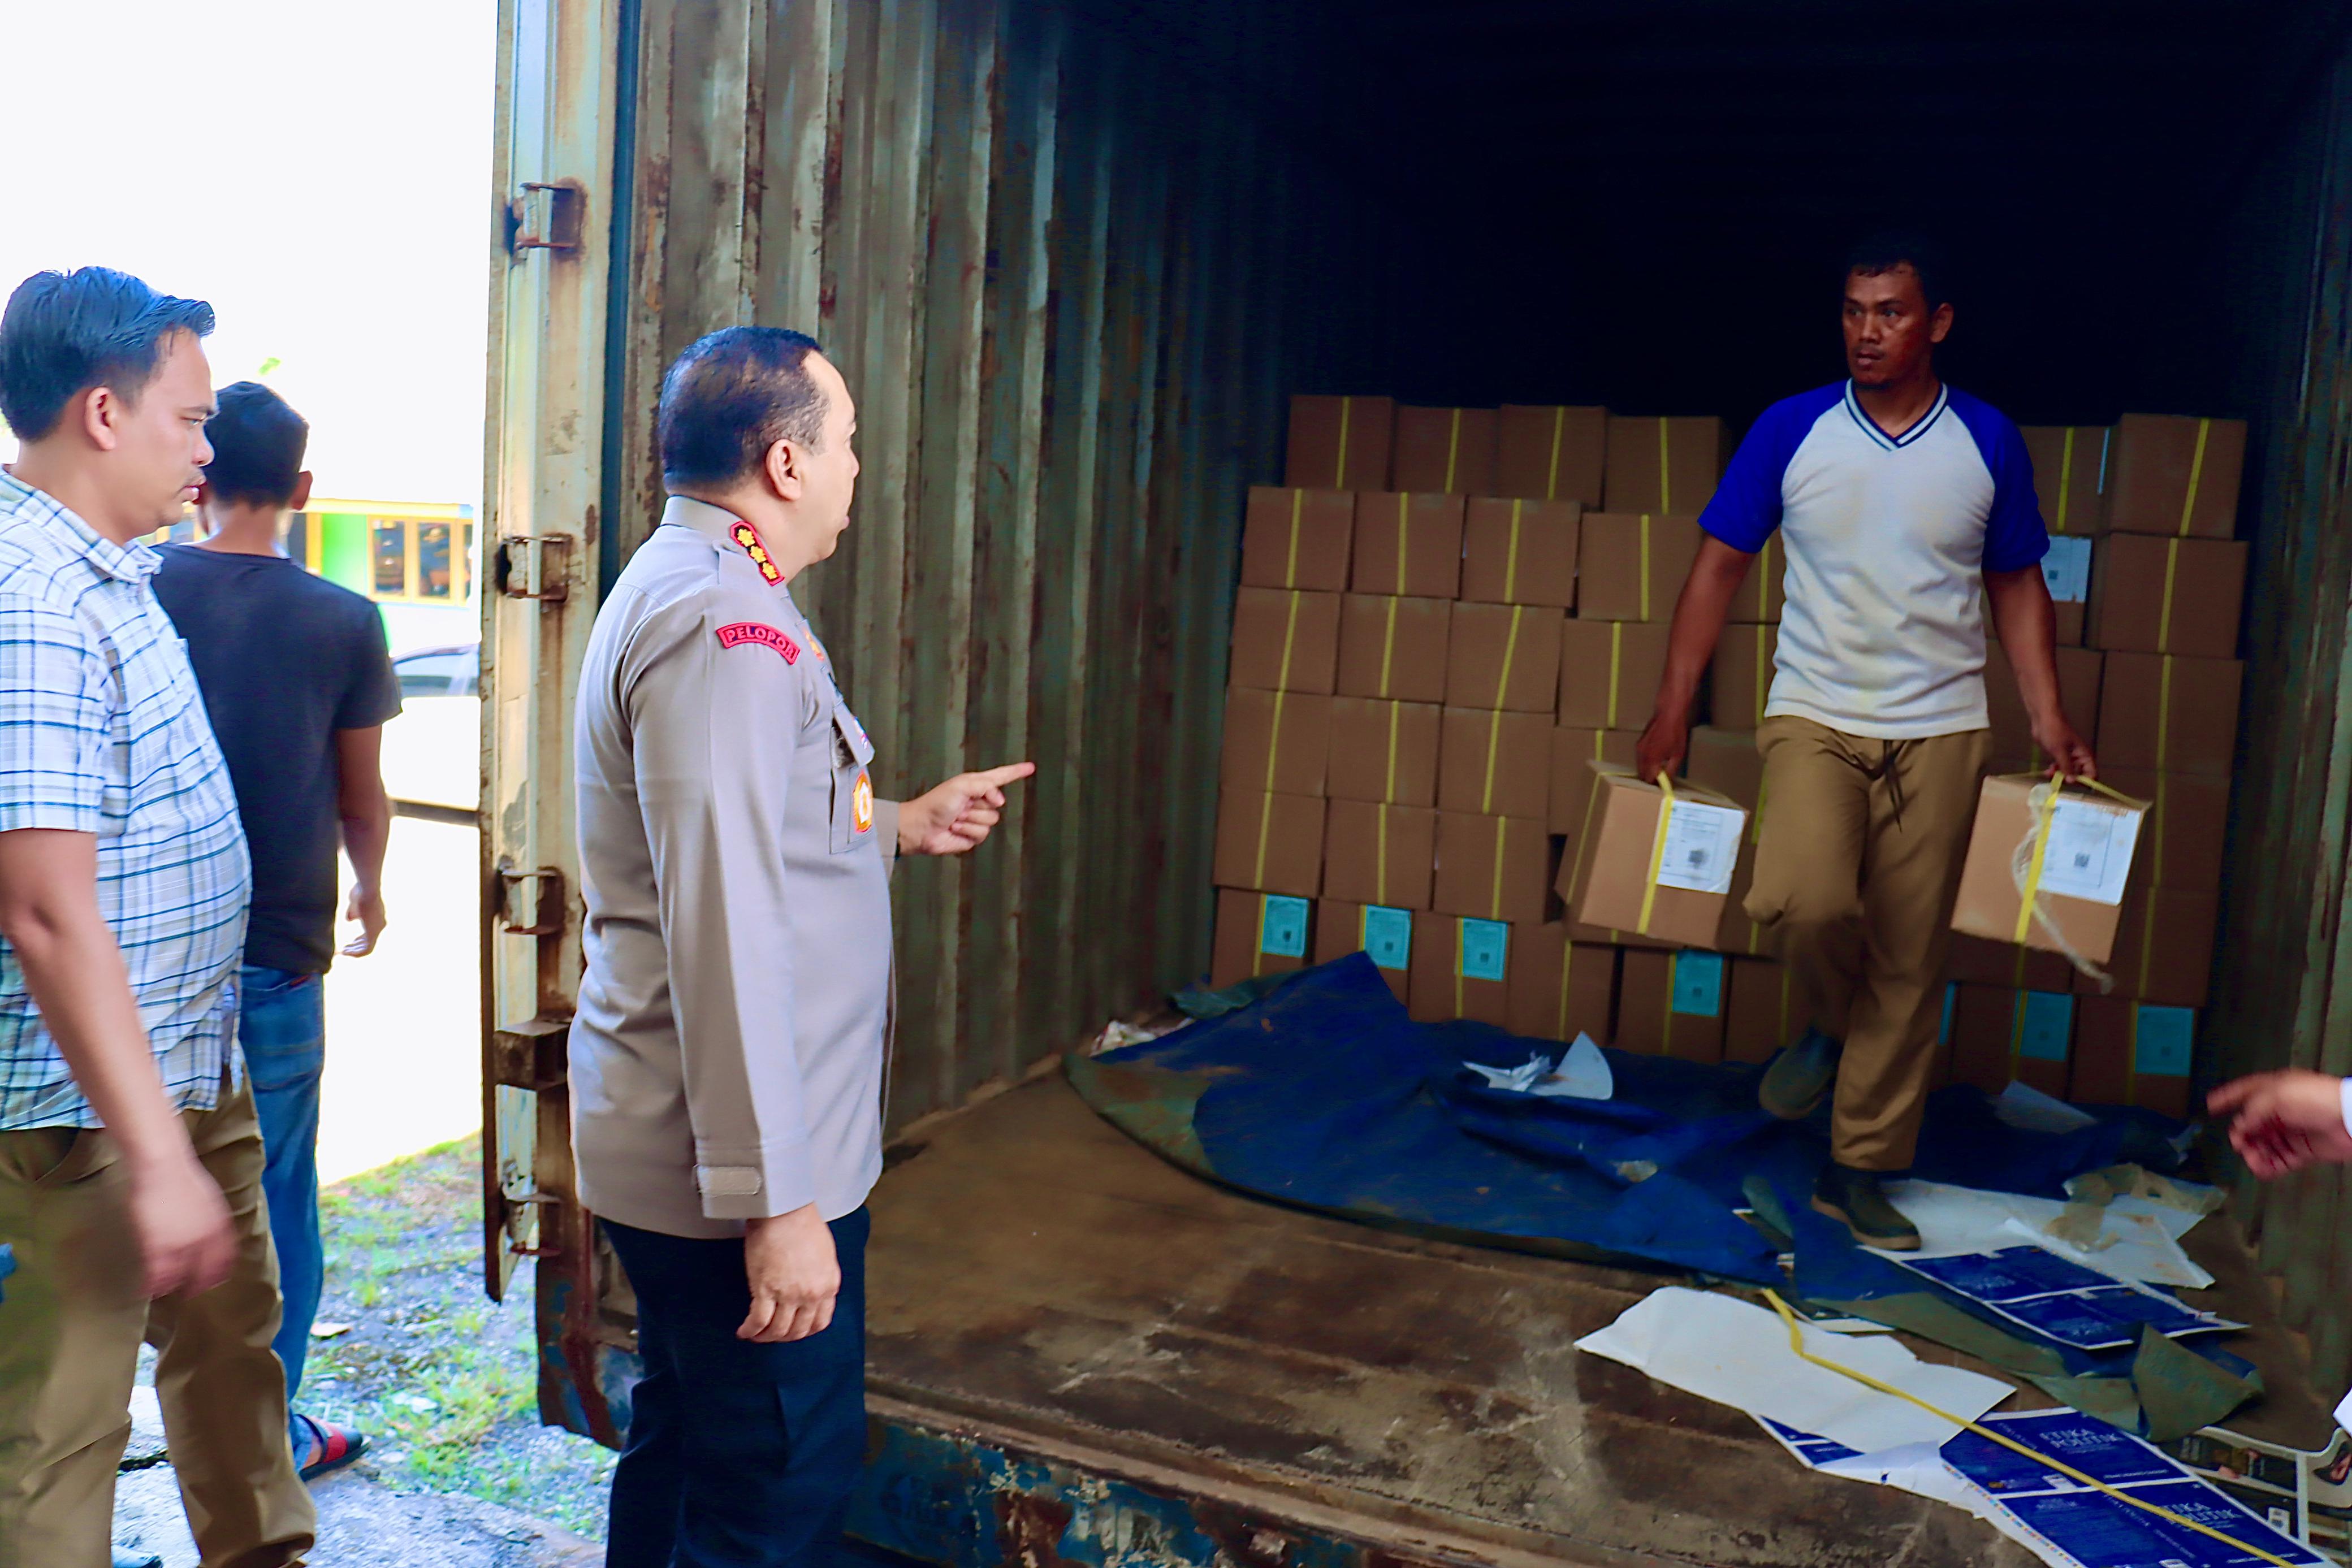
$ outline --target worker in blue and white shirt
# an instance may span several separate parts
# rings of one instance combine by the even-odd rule
[[[1812,1202],[1874,1248],[1916,1249],[1919,1233],[1880,1192],[1881,1176],[1910,1166],[1932,1070],[1952,903],[1990,742],[1984,676],[1987,601],[2039,745],[2065,777],[2094,776],[2095,760],[2060,707],[2053,606],[2039,564],[2049,546],[2021,434],[2006,416],[1938,379],[1933,358],[1954,318],[1931,247],[1892,235],[1864,244],[1849,260],[1842,302],[1849,378],[1770,406],[1744,440],[1699,522],[1706,536],[1678,601],[1656,709],[1636,747],[1643,778],[1678,768],[1686,749],[1694,696],[1752,559],[1777,529],[1784,540],[1786,604],[1759,745],[1765,764],[1759,845],[1747,909],[1795,973],[1811,1027],[1768,1067],[1759,1092],[1765,1108],[1788,1120],[1808,1116],[1834,1084],[1831,1152]]]
[[[299,1563],[312,1543],[316,1517],[289,1451],[283,1373],[270,1344],[280,1317],[277,1270],[260,1186],[265,1158],[252,1096],[233,1046],[251,874],[236,800],[183,643],[149,587],[158,554],[141,539],[176,519],[202,480],[214,395],[200,339],[213,325],[208,305],[163,296],[121,273],[89,268],[28,278],[0,311],[0,409],[20,446],[0,484],[0,1237],[17,1264],[0,1310],[0,1568],[57,1568],[108,1562],[115,1471],[130,1430],[127,1410],[142,1338],[159,1348],[155,1383],[187,1515],[205,1563],[269,1568]]]

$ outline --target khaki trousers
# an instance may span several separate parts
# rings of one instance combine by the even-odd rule
[[[104,1132],[61,1127],[0,1133],[0,1240],[13,1248],[16,1268],[0,1290],[0,1568],[104,1568],[110,1562],[115,1475],[130,1431],[127,1407],[142,1338],[159,1348],[156,1384],[175,1474],[204,1568],[288,1568],[312,1546],[316,1516],[289,1450],[283,1370],[270,1346],[280,1318],[277,1268],[260,1188],[264,1152],[249,1089],[240,1088],[216,1110],[183,1115],[197,1155],[226,1196],[237,1243],[235,1265],[225,1282],[202,1294],[144,1301],[126,1205],[128,1184],[114,1140]]]
[[[1911,1164],[1936,1053],[1950,915],[1990,743],[1987,729],[1898,742],[1849,736],[1804,718],[1775,716],[1757,731],[1764,766],[1761,836],[1746,910],[1792,971],[1815,1028],[1844,1043],[1833,1102],[1832,1152],[1838,1164],[1861,1170],[1896,1171]]]

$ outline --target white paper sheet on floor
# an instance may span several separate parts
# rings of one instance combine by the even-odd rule
[[[1787,1327],[1774,1312],[1729,1296],[1667,1286],[1653,1292],[1610,1325],[1576,1342],[1580,1348],[1636,1368],[1663,1383],[1825,1437],[1865,1455],[1914,1443],[1939,1444],[1960,1429],[1954,1423],[1800,1358],[1790,1347]],[[1923,1363],[1897,1341],[1883,1336],[1844,1336],[1809,1325],[1803,1329],[1806,1348],[1966,1419],[1976,1419],[2011,1394],[2007,1383],[1962,1369]]]
[[[2114,1198],[2103,1211],[2102,1247],[2086,1249],[2071,1246],[2042,1232],[2067,1207],[2060,1201],[1912,1180],[1886,1185],[1885,1195],[1921,1230],[1922,1245],[1917,1256],[1930,1258],[1996,1251],[2029,1239],[2084,1266],[2126,1281],[2201,1289],[2213,1284],[2213,1276],[2188,1258],[2178,1242],[2203,1216],[2127,1196]]]

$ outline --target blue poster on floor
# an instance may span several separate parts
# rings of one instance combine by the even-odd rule
[[[2170,1337],[2235,1330],[2245,1325],[2188,1308],[2163,1291],[2126,1284],[2037,1246],[2021,1246],[1988,1253],[1923,1259],[1894,1259],[1898,1264],[2050,1340],[2080,1350],[2119,1349],[2137,1343],[2146,1326]]]

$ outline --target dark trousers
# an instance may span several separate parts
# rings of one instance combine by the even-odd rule
[[[831,1224],[843,1277],[833,1322],[820,1333],[787,1343],[753,1343],[735,1336],[751,1306],[741,1241],[684,1239],[601,1221],[636,1294],[644,1376],[634,1390],[626,1446],[614,1473],[606,1568],[800,1568],[832,1562],[866,1445],[864,1384],[865,1249],[871,1220],[863,1207]]]

